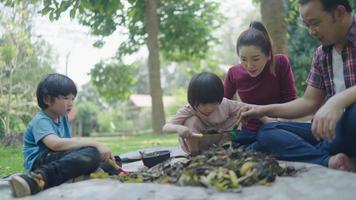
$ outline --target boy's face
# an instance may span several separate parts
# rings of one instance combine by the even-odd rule
[[[208,116],[216,110],[219,104],[220,103],[209,103],[205,104],[200,104],[197,106],[197,110],[201,113],[206,116]]]
[[[250,45],[252,46],[243,46],[239,48],[239,54],[241,61],[242,66],[251,77],[257,77],[263,70],[266,64],[270,59],[270,55],[265,55],[262,51],[258,46]]]
[[[70,94],[66,96],[64,96],[60,95],[60,96],[49,99],[49,101],[48,102],[46,98],[46,103],[48,106],[46,110],[47,110],[54,114],[58,116],[62,115],[67,114],[71,111],[75,97],[74,95]]]

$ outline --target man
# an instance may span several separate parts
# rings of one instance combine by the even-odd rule
[[[308,85],[302,97],[287,103],[262,106],[249,105],[246,112],[242,113],[243,119],[258,118],[265,116],[285,118],[289,119],[303,117],[314,113],[313,123],[277,122],[264,125],[260,130],[258,140],[265,150],[275,155],[278,159],[314,163],[337,169],[349,171],[356,171],[349,157],[356,156],[356,41],[356,19],[351,15],[352,9],[348,0],[299,0],[301,17],[311,36],[320,42],[321,46],[316,51],[313,58],[310,74],[307,81]]]

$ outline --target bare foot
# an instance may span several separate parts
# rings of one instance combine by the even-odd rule
[[[356,167],[353,164],[350,158],[346,155],[342,153],[340,153],[335,155],[331,157],[330,157],[328,165],[329,168],[341,170],[346,171],[354,172],[356,171]]]

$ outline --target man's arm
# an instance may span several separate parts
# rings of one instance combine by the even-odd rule
[[[343,108],[343,109],[348,107],[354,103],[356,102],[356,86],[353,86],[335,95],[328,100],[327,103],[331,102],[336,105]]]
[[[356,86],[353,86],[335,95],[328,100],[318,111],[315,115],[313,120],[312,129],[314,136],[318,139],[324,138],[330,141],[334,138],[335,130],[337,121],[339,120],[344,112],[345,108],[346,108],[356,102]]]
[[[302,117],[307,116],[314,113],[318,110],[322,103],[325,96],[322,90],[308,86],[303,96],[292,101],[286,103],[280,104],[275,104],[260,106],[256,106],[254,105],[247,109],[249,110],[241,114],[244,119],[257,118],[263,117],[265,116],[277,118],[293,119]]]

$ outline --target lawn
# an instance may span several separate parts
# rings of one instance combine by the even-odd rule
[[[166,134],[162,135],[154,134],[143,134],[141,135],[122,136],[114,137],[99,137],[81,138],[87,140],[94,140],[104,144],[108,146],[113,151],[115,155],[143,148],[151,147],[168,146],[178,146],[177,134]],[[16,172],[23,172],[23,159],[21,151],[21,146],[17,147],[5,147],[0,145],[0,178]]]

